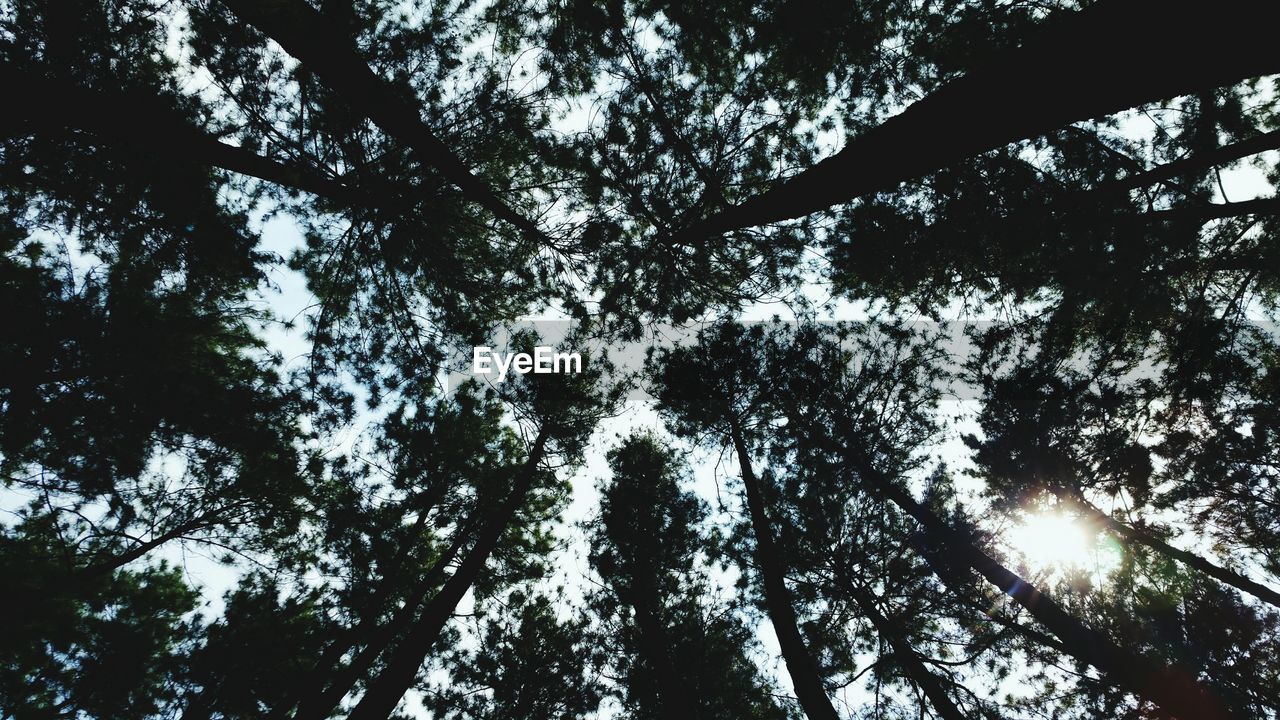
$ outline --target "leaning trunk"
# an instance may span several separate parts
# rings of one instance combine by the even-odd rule
[[[348,720],[384,720],[391,715],[399,701],[412,686],[418,671],[459,602],[472,586],[531,489],[540,462],[544,454],[547,437],[545,430],[540,432],[526,461],[507,497],[482,528],[474,545],[441,590],[425,607],[407,634],[391,652],[382,670],[370,684],[364,695],[349,716]]]
[[[427,594],[440,581],[448,564],[454,559],[461,548],[465,530],[459,529],[459,535],[427,572],[411,595],[386,624],[376,627],[369,617],[350,630],[341,641],[326,649],[315,669],[316,686],[324,689],[317,694],[306,697],[300,703],[294,720],[322,720],[330,715],[343,699],[368,672],[377,660],[404,630],[412,625],[414,616]],[[364,646],[346,666],[337,667],[341,658],[363,636],[368,638]],[[287,711],[279,717],[287,717]]]
[[[834,720],[838,718],[823,685],[817,664],[810,653],[798,628],[796,617],[785,581],[785,572],[765,510],[763,497],[752,468],[750,456],[736,422],[731,425],[731,438],[736,451],[746,492],[748,508],[755,540],[755,558],[760,570],[766,607],[799,702],[808,720]]]
[[[874,467],[860,452],[824,438],[819,441],[828,451],[843,457],[852,465],[862,481],[920,523],[935,552],[953,567],[969,567],[1010,596],[1061,641],[1063,649],[1075,658],[1095,667],[1128,691],[1161,707],[1167,714],[1181,718],[1206,717],[1229,717],[1219,701],[1200,684],[1158,661],[1124,650],[1105,636],[1082,623],[1049,597],[986,553]],[[948,582],[949,573],[934,571],[944,582]],[[925,555],[931,563],[938,561]]]
[[[1247,578],[1231,570],[1217,565],[1193,553],[1173,547],[1154,535],[1119,521],[1094,506],[1075,493],[1061,487],[1056,487],[1052,490],[1060,500],[1115,533],[1129,540],[1146,546],[1164,555],[1202,572],[1242,592],[1250,594],[1276,607],[1280,607],[1280,593]]]
[[[656,591],[651,578],[641,579],[637,578],[630,602],[635,613],[638,648],[641,656],[651,669],[658,683],[655,694],[660,707],[660,715],[664,717],[697,718],[698,712],[684,680],[675,670],[670,638],[658,610],[659,604]]]
[[[862,613],[872,624],[879,635],[887,641],[896,658],[910,679],[926,696],[939,716],[945,720],[966,720],[944,689],[938,677],[928,670],[899,627],[881,613],[871,592],[857,581],[846,575],[842,580],[842,584]]]
[[[176,161],[216,167],[263,180],[291,189],[301,190],[345,204],[366,200],[350,187],[322,175],[310,168],[282,163],[221,141],[190,123],[172,108],[148,96],[101,93],[56,81],[0,60],[0,82],[19,97],[41,97],[40,103],[20,103],[6,112],[0,128],[5,134],[22,133],[51,134],[76,130],[91,133],[107,143],[131,145],[161,152]]]
[[[1104,0],[1061,20],[1055,20],[1023,46],[997,55],[985,66],[944,85],[898,115],[849,142],[840,152],[757,196],[714,215],[680,233],[674,242],[694,243],[708,236],[800,217],[947,167],[954,163],[1004,145],[1037,136],[1077,121],[1103,116],[1160,99],[1189,94],[1280,71],[1280,53],[1275,53],[1267,4],[1239,0],[1174,8],[1156,0]]]
[[[533,222],[508,205],[451,150],[436,136],[420,117],[421,109],[401,91],[374,73],[358,52],[352,41],[325,19],[323,15],[303,0],[223,0],[235,13],[271,37],[344,100],[354,111],[362,113],[395,139],[412,149],[420,162],[434,168],[447,180],[460,189],[464,196],[520,230],[527,238],[549,245],[550,241]]]

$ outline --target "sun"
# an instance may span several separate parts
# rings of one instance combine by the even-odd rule
[[[1113,562],[1111,550],[1105,543],[1100,543],[1098,535],[1077,518],[1055,511],[1027,514],[1022,522],[1010,530],[1007,537],[1012,548],[1024,558],[1029,568],[1038,572],[1078,569],[1103,570]]]

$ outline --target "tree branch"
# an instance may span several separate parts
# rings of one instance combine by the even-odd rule
[[[421,162],[436,169],[448,181],[459,188],[464,196],[515,227],[528,238],[549,247],[555,245],[534,223],[509,206],[482,180],[471,172],[462,160],[440,141],[421,119],[419,108],[385,80],[374,73],[351,42],[319,12],[301,0],[222,0],[234,13],[259,28],[347,101],[353,109],[364,114],[390,135],[411,148]]]
[[[1182,8],[1173,13],[1159,0],[1103,0],[1084,10],[1046,23],[1044,30],[1023,46],[998,54],[982,67],[943,86],[888,121],[850,141],[840,152],[759,195],[718,213],[676,235],[675,242],[696,244],[709,235],[798,218],[937,170],[974,155],[1086,119],[1102,116],[1162,98],[1183,95],[1280,71],[1280,54],[1273,52],[1265,6],[1244,0]]]

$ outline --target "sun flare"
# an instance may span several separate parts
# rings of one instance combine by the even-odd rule
[[[1044,512],[1027,515],[1020,524],[1009,530],[1008,539],[1013,549],[1022,555],[1030,569],[1037,571],[1066,570],[1075,568],[1101,569],[1113,561],[1109,547],[1100,547],[1098,534],[1085,526],[1080,520],[1057,512]]]

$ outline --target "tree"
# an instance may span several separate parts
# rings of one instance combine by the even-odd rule
[[[916,586],[910,594],[922,599],[935,592],[921,582],[921,567],[903,563],[901,537],[886,537],[885,520],[902,529],[903,517],[867,504],[847,483],[837,480],[842,462],[833,466],[821,446],[801,450],[799,439],[793,449],[778,445],[767,418],[770,411],[765,386],[786,382],[783,369],[800,362],[839,369],[839,362],[820,352],[822,332],[812,326],[801,330],[792,339],[780,328],[719,326],[703,333],[700,345],[658,356],[652,369],[658,383],[658,396],[682,433],[727,444],[736,456],[746,482],[754,483],[747,501],[753,534],[760,523],[758,508],[768,498],[775,516],[783,519],[773,551],[793,560],[786,574],[797,578],[794,597],[806,599],[806,606],[821,616],[803,623],[810,630],[809,647],[824,647],[829,673],[842,672],[855,676],[856,651],[841,633],[825,638],[816,628],[842,622],[842,608],[853,607],[851,615],[871,620],[871,637],[885,641],[893,650],[874,664],[878,675],[893,678],[890,662],[904,669],[903,679],[944,717],[964,716],[942,681],[925,667],[917,650],[911,648],[907,623],[900,630],[881,613],[872,585],[883,582],[887,588]],[[876,375],[877,370],[909,377],[922,366],[922,356],[896,367],[867,368],[856,385],[866,394],[851,400],[849,407],[882,409],[885,398],[875,395],[897,384]],[[898,433],[918,443],[931,432],[919,411],[896,416],[865,416],[865,423],[884,422],[886,435]],[[753,452],[748,444],[772,443],[765,454],[770,461],[763,483],[752,468],[753,456],[761,454],[761,445]],[[850,627],[855,643],[867,641],[866,629]]]
[[[1023,365],[1008,375],[989,379],[983,418],[983,441],[971,436],[969,442],[977,451],[977,459],[996,497],[1028,499],[1043,491],[1060,505],[1132,543],[1138,543],[1277,607],[1280,594],[1230,569],[1165,542],[1158,529],[1113,517],[1092,504],[1084,493],[1097,488],[1115,497],[1122,492],[1145,506],[1150,499],[1155,471],[1151,454],[1133,425],[1142,406],[1152,404],[1152,397],[1130,396],[1124,387],[1109,384],[1091,391],[1099,376],[1086,379],[1070,368],[1060,368],[1046,374]],[[1130,507],[1126,513],[1131,519],[1138,508]]]
[[[189,654],[186,684],[191,694],[183,704],[182,718],[206,717],[239,718],[261,717],[287,704],[293,696],[307,688],[308,672],[314,655],[325,650],[324,642],[335,631],[322,612],[324,597],[318,590],[291,592],[281,587],[277,579],[263,575],[255,575],[245,579],[230,593],[222,616],[205,630],[203,643]]]
[[[828,159],[767,192],[690,228],[686,234],[716,233],[798,217],[946,166],[953,162],[1075,122],[1171,96],[1196,93],[1277,71],[1274,59],[1266,56],[1262,38],[1237,35],[1251,8],[1247,4],[1190,15],[1162,13],[1156,3],[1100,2],[1066,19],[1050,19],[1044,31],[1032,35],[1023,46],[992,57],[986,67],[952,81]],[[1202,55],[1187,53],[1149,73],[1142,71],[1138,58],[1192,43],[1210,39],[1223,43]],[[956,111],[975,106],[982,108],[980,119],[947,133],[937,132],[940,117],[953,124],[965,116]],[[1078,40],[1090,36],[1093,52],[1082,52]],[[1008,93],[1009,87],[1028,88],[1034,95]]]
[[[35,602],[20,592],[6,594],[3,610],[18,619],[0,645],[0,698],[9,717],[54,717],[73,716],[146,718],[165,712],[175,700],[174,678],[180,676],[186,647],[198,633],[195,623],[183,617],[196,607],[196,595],[173,569],[160,566],[136,572],[123,571],[64,589],[60,594]],[[7,537],[4,543],[3,568],[8,576],[32,580],[45,570],[32,550]]]
[[[658,392],[677,413],[684,412],[693,415],[689,420],[677,414],[678,421],[692,427],[691,432],[714,432],[730,444],[739,464],[754,541],[754,557],[759,573],[766,610],[773,625],[801,706],[808,718],[836,718],[836,713],[826,693],[822,672],[799,629],[796,613],[785,578],[787,572],[765,504],[764,493],[751,465],[751,452],[745,440],[742,414],[749,412],[753,399],[740,396],[738,387],[748,380],[737,373],[751,373],[751,366],[735,364],[741,369],[730,370],[720,392],[689,393],[685,383],[705,383],[714,377],[699,370],[690,372],[676,363],[674,370],[664,367],[656,372],[665,374],[666,386]],[[701,355],[707,365],[720,361],[711,359],[714,350]],[[688,359],[677,355],[677,362]],[[726,334],[733,331],[725,326]]]
[[[877,717],[1274,717],[1277,688],[1277,337],[1277,63],[1263,9],[1244,1],[1186,9],[1144,0],[1057,4],[946,0],[648,2],[305,0],[16,0],[0,7],[0,77],[11,101],[0,121],[0,468],[4,485],[0,553],[12,630],[0,645],[0,708],[13,717],[385,718],[417,708],[445,717]],[[441,388],[479,344],[542,342],[515,324],[548,313],[564,318],[588,371]],[[664,426],[619,441],[594,496],[582,481],[606,462],[598,433],[640,423],[603,351],[618,341],[674,336],[665,324],[712,321],[692,345],[657,351],[639,377],[654,396]],[[1016,532],[1051,518],[1070,523],[1112,564],[1037,566]],[[744,328],[732,318],[759,301],[784,301],[802,322]],[[916,331],[911,316],[973,320],[964,344]],[[825,295],[868,323],[814,323]],[[273,288],[298,281],[305,310],[282,316]],[[718,459],[726,459],[732,493],[720,493]],[[283,226],[302,238],[277,254]],[[754,638],[767,622],[779,646]]]
[[[594,528],[592,565],[605,584],[593,603],[615,641],[611,644],[621,677],[624,704],[630,717],[747,718],[784,718],[790,715],[772,699],[770,684],[762,678],[745,650],[750,645],[749,634],[732,612],[716,607],[707,577],[698,565],[716,549],[699,530],[707,511],[693,495],[680,488],[683,472],[679,459],[653,435],[630,435],[609,453],[612,477],[602,488],[601,514]]]
[[[547,457],[557,455],[570,464],[576,461],[599,416],[609,412],[617,395],[616,390],[600,386],[603,367],[582,374],[569,376],[552,375],[548,380],[530,374],[511,400],[537,425],[524,459],[500,485],[502,494],[490,507],[476,510],[473,542],[437,594],[426,601],[388,651],[379,674],[370,684],[351,713],[352,718],[387,716],[413,684],[419,669],[463,595],[473,586],[502,541],[512,534],[521,535],[529,525],[517,521],[538,485],[547,481],[540,466]]]
[[[430,694],[424,704],[441,718],[519,717],[526,718],[583,718],[596,710],[599,703],[599,691],[594,678],[587,675],[593,661],[589,638],[581,620],[560,621],[551,600],[542,596],[525,597],[517,593],[511,599],[511,622],[504,620],[501,615],[485,621],[476,650],[449,658],[449,666],[455,670],[447,683]]]
[[[686,432],[700,433],[719,425],[736,437],[746,417],[759,429],[775,426],[768,413],[779,412],[788,432],[835,456],[868,490],[918,522],[930,550],[925,554],[944,583],[958,572],[974,571],[1005,592],[1051,632],[1066,653],[1101,670],[1110,681],[1174,714],[1193,707],[1197,713],[1224,712],[1225,692],[1215,692],[1213,679],[1171,688],[1171,678],[1185,676],[1181,669],[1160,659],[1133,652],[1125,647],[1133,638],[1112,639],[1072,614],[1066,607],[1011,570],[941,516],[915,498],[878,465],[899,466],[909,458],[921,430],[919,398],[928,402],[931,367],[905,340],[901,331],[888,330],[886,351],[873,343],[862,346],[874,354],[859,365],[853,378],[841,378],[854,361],[820,331],[802,327],[795,342],[780,330],[768,338],[759,330],[750,334],[722,325],[707,335],[706,345],[670,354],[659,362],[656,372],[666,388],[660,391]],[[733,369],[714,374],[714,369],[725,357],[734,358]],[[786,370],[815,365],[823,369],[813,374]],[[762,380],[774,386],[773,395],[762,394]],[[886,355],[892,360],[882,365],[875,362]]]

